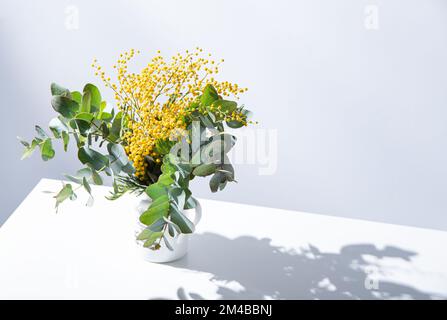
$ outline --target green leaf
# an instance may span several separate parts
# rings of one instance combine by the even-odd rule
[[[224,173],[228,181],[234,181],[234,168],[229,162],[229,160],[226,160],[224,164],[223,164],[221,169],[218,169],[218,171]]]
[[[56,199],[56,209],[58,208],[59,204],[69,198],[73,198],[74,193],[71,184],[65,184],[61,190],[59,192],[54,198]]]
[[[185,205],[186,195],[185,191],[180,187],[176,187],[168,189],[168,192],[170,199],[174,201],[178,208],[183,209]]]
[[[48,135],[46,133],[40,126],[36,125],[35,128],[35,129],[37,133],[39,138],[44,139],[48,138]]]
[[[62,133],[62,137],[64,146],[64,151],[67,151],[69,140],[69,134],[67,132],[63,131]]]
[[[146,247],[150,247],[162,234],[162,232],[152,232],[151,230],[151,233],[147,240],[145,242],[143,246]]]
[[[200,96],[200,101],[203,106],[209,106],[215,101],[219,99],[218,93],[217,92],[215,88],[210,84],[208,84],[205,88],[203,93],[201,97]]]
[[[106,107],[106,101],[102,101],[100,104],[98,116],[99,120],[101,118],[104,111]]]
[[[84,168],[83,168],[77,171],[77,176],[82,178],[85,177],[88,179],[90,179],[92,175],[92,169],[88,167]]]
[[[212,105],[217,108],[221,107],[220,108],[221,111],[228,114],[236,110],[237,106],[237,103],[233,101],[225,100],[221,99],[223,100],[218,100],[213,102]]]
[[[84,94],[82,97],[82,102],[80,110],[80,112],[90,113],[91,107],[91,94],[88,90],[87,92],[84,92]]]
[[[88,167],[87,168],[83,168],[77,171],[76,176],[73,176],[65,174],[64,176],[70,180],[71,181],[80,184],[82,184],[84,177],[88,182],[92,177],[92,169]]]
[[[172,226],[174,225],[168,224],[168,232],[171,237],[174,237],[175,235],[175,228]]]
[[[136,170],[135,169],[131,162],[129,161],[126,165],[121,168],[122,171],[130,175],[134,174]]]
[[[56,112],[60,113],[63,116],[70,119],[70,118],[75,117],[74,116],[79,109],[79,104],[75,101],[65,96],[59,95],[58,96],[54,96],[51,102],[52,106]]]
[[[75,119],[78,119],[83,120],[87,122],[91,122],[94,118],[94,117],[91,113],[85,112],[82,112],[78,113],[75,117]]]
[[[227,180],[219,184],[219,190],[222,191],[225,187],[227,184]]]
[[[86,136],[92,125],[92,121],[94,120],[94,116],[90,113],[84,112],[83,112],[76,114],[76,116],[69,123],[72,128],[80,131],[81,135]]]
[[[67,132],[68,130],[67,126],[58,118],[54,118],[50,121],[49,126],[49,127],[53,134],[55,138],[61,138],[62,132]]]
[[[156,152],[161,155],[163,155],[168,154],[173,146],[177,143],[176,141],[164,140],[157,140],[155,146],[155,152]]]
[[[123,167],[120,162],[116,160],[116,158],[112,155],[107,155],[107,156],[109,160],[109,165],[110,169],[112,169],[114,175],[119,175],[122,170]]]
[[[102,98],[99,89],[94,85],[89,83],[85,85],[83,90],[84,94],[84,96],[87,92],[90,96],[90,104],[92,108],[90,110],[91,112],[95,112],[100,110]]]
[[[195,227],[193,223],[187,218],[175,204],[171,203],[170,205],[169,212],[171,217],[171,221],[174,223],[180,228],[181,232],[186,234],[194,232]]]
[[[190,163],[187,163],[175,162],[174,165],[177,170],[178,171],[179,171],[184,178],[188,177],[192,171],[193,167],[194,166]]]
[[[80,106],[82,103],[82,94],[78,91],[75,91],[71,92],[72,99],[78,103]]]
[[[97,117],[101,120],[103,120],[109,122],[113,117],[114,116],[110,113],[106,112],[102,112],[100,116]]]
[[[67,89],[55,83],[52,83],[50,87],[51,91],[51,94],[54,96],[58,96],[62,95],[70,97],[70,91]]]
[[[240,128],[244,126],[244,123],[240,121],[233,120],[231,121],[227,121],[226,123],[228,127],[233,128],[235,129]],[[249,110],[245,109],[244,109],[240,111],[243,115],[243,120],[247,121],[246,120],[251,117],[251,113]]]
[[[91,193],[91,188],[86,178],[87,177],[83,177],[82,182],[82,184],[85,189],[89,194],[89,198],[86,204],[89,207],[93,205],[94,199]]]
[[[91,124],[89,121],[81,119],[71,119],[69,123],[72,128],[76,130],[78,130],[81,135],[86,136],[88,131],[90,130]]]
[[[204,164],[200,165],[193,170],[193,174],[197,176],[207,176],[214,173],[216,170],[216,165],[212,163],[208,163],[210,164]]]
[[[170,175],[169,176],[175,172],[176,170],[175,165],[172,163],[175,156],[169,154],[163,158],[163,163],[161,167],[162,172],[166,175]]]
[[[209,181],[210,188],[213,193],[217,192],[220,184],[226,181],[226,177],[224,173],[217,171],[210,180],[210,183]]]
[[[169,211],[169,199],[167,195],[162,195],[154,200],[150,206],[149,209],[144,212],[140,217],[140,222],[148,226],[152,225],[154,222],[167,216]]]
[[[158,238],[163,233],[159,232],[154,232],[149,229],[150,228],[146,228],[137,236],[137,240],[147,240],[153,238],[154,240]]]
[[[231,128],[236,129],[240,128],[244,126],[244,123],[236,120],[232,120],[230,121],[226,121],[227,126]]]
[[[113,160],[118,162],[123,166],[127,165],[128,161],[128,158],[124,149],[120,144],[110,143],[108,143],[107,148],[110,155],[114,156],[115,160]]]
[[[196,208],[197,204],[197,202],[190,194],[188,197],[187,195],[187,200],[186,200],[184,209],[192,209]]]
[[[149,238],[153,232],[150,229],[146,228],[138,234],[137,239],[138,240],[145,240]]]
[[[103,183],[103,181],[99,173],[94,170],[92,170],[92,177],[94,184],[98,185],[102,185]]]
[[[109,137],[112,141],[116,141],[120,137],[121,127],[122,116],[122,112],[119,112],[115,117],[112,123],[112,125],[110,129],[110,137]]]
[[[106,139],[110,132],[106,122],[102,122],[100,126],[99,127],[101,131],[103,138]]]
[[[177,232],[179,235],[181,232],[181,231],[179,227],[174,223],[168,219],[166,218],[164,218],[165,222],[168,224],[168,228],[173,229],[173,231]],[[174,236],[174,234],[171,234],[171,231],[170,234],[173,238]]]
[[[53,158],[55,154],[55,152],[52,146],[52,142],[50,138],[47,138],[43,143],[41,146],[41,155],[43,160],[46,161],[47,161]]]
[[[201,147],[201,161],[205,163],[217,162],[222,163],[222,160],[235,144],[236,142],[236,137],[227,133],[220,133],[211,137],[211,142]]]
[[[156,221],[149,226],[149,229],[154,232],[158,232],[162,231],[166,224],[165,219],[164,217]]]
[[[82,183],[82,179],[79,178],[71,175],[65,174],[64,173],[64,177],[68,179],[70,181],[75,183],[80,184]]]
[[[78,157],[81,162],[81,163],[86,164],[92,168],[93,168],[98,171],[102,170],[103,169],[109,165],[109,161],[107,157],[96,151],[88,147],[83,147],[78,150]]]
[[[83,177],[82,182],[83,185],[86,190],[90,195],[91,193],[91,188],[86,178],[87,177]]]
[[[21,160],[22,160],[31,156],[35,149],[39,144],[39,140],[34,139],[31,144],[26,147],[22,155]],[[23,142],[22,143],[23,145]]]
[[[165,173],[161,175],[160,176],[157,182],[157,183],[163,186],[167,186],[171,185],[174,181],[170,174],[165,174]]]
[[[74,137],[78,148],[81,148],[84,144],[82,140],[81,142],[81,137],[75,132],[73,134]]]
[[[146,191],[147,195],[153,200],[154,200],[164,195],[167,195],[167,191],[166,188],[161,185],[157,183],[155,184],[153,184],[147,187],[145,191]]]

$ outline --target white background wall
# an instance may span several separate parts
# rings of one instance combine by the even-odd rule
[[[199,45],[226,59],[222,76],[250,88],[243,101],[255,114],[261,128],[278,129],[278,170],[274,176],[259,176],[256,166],[237,166],[238,184],[229,186],[223,193],[211,195],[205,182],[196,184],[196,195],[238,202],[447,230],[447,89],[447,2],[443,0],[362,0],[188,1],[2,1],[0,5],[0,27],[1,185],[0,223],[10,214],[41,177],[59,178],[61,173],[74,172],[79,167],[74,154],[64,155],[58,150],[57,159],[44,164],[37,155],[23,162],[19,161],[22,149],[15,139],[17,135],[31,138],[35,122],[45,125],[53,114],[50,104],[49,83],[55,81],[73,89],[80,89],[88,80],[98,83],[89,65],[95,56],[105,65],[111,66],[119,52],[132,48],[140,49],[149,56],[157,49],[169,54]],[[79,11],[79,30],[67,30],[65,9],[74,5]],[[378,8],[378,30],[365,29],[365,8]]]

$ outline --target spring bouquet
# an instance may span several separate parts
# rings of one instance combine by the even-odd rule
[[[68,180],[55,196],[56,210],[63,201],[76,199],[76,190],[83,187],[90,195],[87,205],[93,205],[91,184],[102,185],[105,176],[112,177],[113,190],[108,198],[113,201],[128,192],[138,195],[145,193],[152,199],[139,219],[146,226],[138,235],[138,240],[143,242],[146,248],[159,249],[162,238],[168,244],[167,235],[172,238],[180,234],[188,234],[194,232],[194,223],[184,215],[184,210],[194,208],[197,204],[189,188],[189,182],[197,176],[202,177],[210,176],[209,185],[212,192],[216,192],[235,180],[234,171],[227,154],[236,142],[236,137],[224,130],[240,128],[249,124],[249,111],[236,102],[247,89],[226,81],[217,81],[216,75],[223,60],[214,61],[199,48],[179,54],[166,61],[159,51],[139,73],[131,73],[128,69],[129,61],[140,52],[133,50],[123,53],[113,67],[117,74],[113,82],[95,59],[92,66],[107,88],[113,90],[116,101],[116,108],[108,108],[97,87],[92,84],[86,84],[82,91],[72,91],[53,83],[51,87],[51,106],[59,114],[48,123],[49,131],[36,126],[37,135],[29,142],[19,139],[25,148],[22,159],[28,157],[39,147],[43,161],[51,160],[56,155],[52,144],[59,139],[65,152],[70,148],[76,148],[78,158],[84,167],[73,175],[65,175]]]

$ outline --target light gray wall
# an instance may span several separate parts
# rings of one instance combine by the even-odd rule
[[[238,166],[238,184],[229,186],[222,194],[211,195],[205,182],[196,184],[196,194],[200,196],[252,204],[447,230],[447,89],[447,2],[443,0],[372,0],[240,1],[4,1],[0,5],[0,50],[1,159],[1,200],[0,223],[10,214],[41,177],[59,178],[62,172],[73,172],[79,167],[74,156],[61,154],[53,162],[43,163],[37,155],[27,161],[19,162],[22,147],[15,140],[16,135],[32,137],[34,123],[46,125],[52,114],[48,85],[54,80],[72,89],[80,89],[86,81],[96,81],[89,64],[95,56],[105,65],[111,65],[120,51],[135,47],[149,54],[158,48],[169,54],[199,45],[226,59],[223,76],[251,88],[242,101],[255,112],[261,128],[278,129],[278,170],[274,176],[260,176],[255,166]],[[64,11],[70,4],[79,8],[79,30],[66,30]],[[365,10],[369,4],[378,9],[378,30],[365,28]]]

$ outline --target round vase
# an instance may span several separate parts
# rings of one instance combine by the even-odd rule
[[[155,250],[143,246],[144,242],[145,241],[137,240],[137,237],[147,226],[141,223],[139,219],[142,213],[147,210],[151,202],[150,198],[147,195],[143,194],[139,197],[139,201],[135,211],[137,214],[136,218],[135,239],[140,256],[146,261],[158,263],[165,263],[177,260],[186,255],[188,248],[188,241],[191,234],[176,234],[174,238],[168,235],[168,239],[171,249],[167,247],[164,241],[160,241],[160,248]],[[196,200],[196,207],[193,209],[183,210],[182,212],[188,219],[192,221],[195,226],[199,223],[202,213],[200,203]]]

